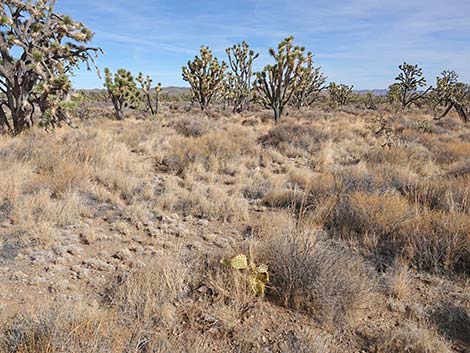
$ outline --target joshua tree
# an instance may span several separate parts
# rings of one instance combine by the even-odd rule
[[[433,100],[436,107],[441,106],[445,108],[444,112],[435,119],[440,119],[444,117],[454,108],[462,119],[462,120],[466,122],[470,121],[470,110],[464,105],[464,101],[470,97],[470,86],[459,82],[459,75],[454,71],[445,70],[441,74],[441,76],[436,79],[437,83],[431,94]]]
[[[114,78],[109,68],[105,68],[105,83],[104,85],[112,101],[115,111],[115,115],[118,120],[124,120],[124,109],[128,107],[133,107],[140,101],[141,97],[132,74],[128,71],[124,69],[120,69],[114,74]]]
[[[208,47],[202,46],[200,50],[201,57],[197,56],[195,58],[192,62],[188,61],[187,65],[182,68],[183,73],[182,75],[184,80],[190,84],[193,97],[199,104],[202,111],[206,111],[209,106],[214,95],[224,79],[225,73],[227,67],[225,62],[219,63],[218,59],[213,56],[212,52]]]
[[[318,99],[320,92],[326,88],[325,83],[327,78],[321,71],[321,67],[314,67],[313,62],[313,57],[309,56],[307,58],[307,64],[302,71],[298,78],[299,84],[297,91],[293,94],[293,102],[295,106],[299,109],[303,107],[312,105],[314,101]]]
[[[152,87],[152,83],[153,81],[148,74],[144,79],[144,75],[140,72],[136,80],[140,84],[143,94],[143,98],[146,102],[147,107],[153,116],[154,115],[158,114],[159,108],[159,96],[162,89],[161,84],[159,82],[155,88],[155,109],[153,104],[151,95]]]
[[[55,0],[28,1],[24,0],[3,0],[0,9],[0,128],[16,134],[21,132],[34,124],[34,113],[37,107],[41,114],[40,123],[48,127],[53,127],[68,119],[66,112],[68,94],[71,86],[67,76],[82,63],[86,63],[88,70],[94,63],[94,58],[101,49],[88,47],[84,45],[91,40],[94,35],[84,25],[54,11]]]
[[[234,104],[233,113],[239,113],[245,110],[249,104],[252,88],[253,68],[252,70],[253,61],[260,55],[249,49],[249,45],[244,41],[240,44],[237,44],[232,47],[226,49],[229,65],[232,72],[228,75],[228,83],[231,94],[231,99],[233,99]]]
[[[400,83],[395,83],[389,86],[386,98],[389,103],[393,105],[397,104],[401,102],[401,87]]]
[[[398,95],[399,95],[401,104],[403,108],[409,107],[413,103],[415,103],[424,98],[428,92],[433,88],[429,87],[426,91],[422,92],[418,92],[418,89],[426,86],[426,80],[423,75],[422,68],[419,68],[418,65],[411,65],[406,63],[399,66],[401,73],[394,79],[398,82],[396,87],[400,89],[399,90]]]
[[[331,100],[337,104],[341,105],[341,106],[346,104],[350,102],[353,90],[353,86],[349,86],[344,84],[336,84],[335,82],[331,82],[329,86],[329,91]]]
[[[291,36],[282,41],[278,46],[278,51],[270,49],[270,55],[275,59],[275,65],[266,65],[261,72],[256,73],[255,88],[255,101],[261,104],[265,107],[273,110],[276,123],[278,122],[284,111],[285,107],[291,100],[293,95],[299,89],[300,83],[299,77],[303,74],[304,66],[312,56],[311,52],[304,56],[305,48],[293,45],[293,37]]]

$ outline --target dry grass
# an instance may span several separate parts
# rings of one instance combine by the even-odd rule
[[[436,124],[420,110],[390,116],[391,129],[395,135],[389,147],[382,147],[387,137],[374,134],[374,114],[355,106],[336,111],[329,107],[293,112],[280,124],[274,126],[266,112],[249,112],[239,115],[213,113],[206,117],[186,107],[185,111],[165,107],[157,120],[127,120],[119,122],[93,118],[80,123],[80,130],[59,129],[51,135],[35,129],[15,138],[0,136],[0,276],[0,298],[22,304],[22,291],[41,292],[28,283],[42,283],[43,302],[79,298],[2,322],[0,351],[25,353],[94,352],[318,352],[359,351],[373,342],[366,337],[378,337],[377,352],[452,352],[451,347],[465,346],[469,327],[468,275],[470,271],[470,180],[468,170],[470,128],[454,117]],[[266,297],[257,297],[251,289],[249,274],[221,265],[220,260],[240,253],[251,254],[256,263],[267,263],[270,275]],[[104,268],[117,269],[98,272],[89,267],[89,277],[79,280],[70,269],[86,266],[88,256],[105,262]],[[70,290],[56,293],[47,286],[66,277]],[[49,253],[50,259],[36,266],[28,260],[37,253]],[[123,249],[136,249],[126,261],[111,256]],[[423,308],[423,315],[408,315],[413,307]],[[400,311],[385,309],[391,300]],[[78,256],[73,247],[78,245],[86,250]],[[428,319],[436,329],[422,325]]]
[[[383,341],[378,344],[378,352],[389,353],[450,353],[451,351],[449,344],[442,339],[438,337],[435,331],[430,330],[426,328],[413,326],[388,332]]]
[[[110,304],[118,309],[122,318],[127,322],[132,323],[136,321],[141,322],[155,321],[156,322],[162,321],[168,323],[174,316],[172,312],[177,301],[182,298],[185,288],[186,278],[188,270],[178,258],[160,253],[155,256],[155,260],[151,261],[143,267],[126,274],[120,276],[108,287],[108,300]]]
[[[115,334],[112,317],[106,312],[100,310],[81,307],[71,308],[65,305],[46,308],[34,313],[19,314],[3,327],[3,334],[0,343],[0,351],[7,353],[68,353],[85,352],[96,353],[115,352],[113,345],[113,334]]]

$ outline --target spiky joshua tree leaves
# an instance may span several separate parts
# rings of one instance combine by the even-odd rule
[[[422,93],[417,90],[426,86],[426,80],[423,75],[422,68],[418,67],[418,65],[413,65],[405,63],[404,63],[398,67],[401,71],[399,75],[394,79],[397,81],[394,87],[395,90],[398,90],[397,95],[402,107],[405,108],[409,107],[411,104],[415,104],[427,96],[425,95],[433,88],[430,87]]]
[[[234,105],[233,110],[234,113],[240,113],[246,109],[251,99],[252,89],[253,67],[253,62],[258,58],[259,54],[254,52],[244,40],[243,42],[226,49],[229,65],[231,71],[227,76],[228,87],[231,94],[231,99]]]
[[[321,92],[327,87],[325,84],[327,78],[321,71],[321,67],[314,67],[313,57],[310,54],[307,58],[307,63],[298,78],[299,82],[298,89],[294,92],[293,99],[293,104],[299,109],[303,107],[309,106],[313,104],[318,98]]]
[[[3,0],[0,8],[0,130],[6,130],[12,133],[17,134],[34,125],[35,110],[39,108],[41,124],[49,128],[58,125],[64,121],[69,122],[66,112],[68,101],[67,97],[72,86],[67,76],[82,63],[86,63],[88,70],[94,65],[94,59],[101,49],[85,46],[93,37],[92,32],[81,23],[54,11],[55,0],[40,0],[36,1],[14,0]]]
[[[145,76],[140,72],[137,78],[137,81],[140,85],[143,95],[144,100],[148,110],[154,115],[158,114],[159,110],[159,96],[162,89],[160,81],[154,89],[155,99],[152,99],[152,83],[153,81],[149,75]]]
[[[349,86],[345,84],[338,84],[334,82],[331,82],[329,86],[329,90],[330,98],[334,103],[339,105],[341,106],[345,105],[350,102],[352,95],[354,86]]]
[[[302,74],[305,66],[312,54],[304,55],[305,47],[294,46],[293,42],[294,38],[291,36],[282,41],[278,46],[278,50],[270,49],[270,55],[275,59],[275,64],[265,66],[261,72],[256,73],[256,78],[254,87],[255,93],[254,100],[267,108],[273,109],[274,114],[274,118],[277,123],[282,115],[286,106],[291,100],[295,92],[299,89],[300,82],[299,78]]]
[[[124,120],[124,109],[128,107],[135,107],[136,104],[140,102],[141,96],[140,92],[137,87],[134,78],[130,72],[124,69],[120,69],[113,75],[108,67],[105,70],[105,83],[104,85],[113,104],[115,111],[115,115],[118,120]]]
[[[187,65],[182,68],[182,74],[183,80],[189,83],[192,91],[193,99],[199,104],[202,111],[206,111],[210,104],[213,98],[224,79],[227,66],[225,62],[219,63],[218,59],[214,57],[211,50],[205,46],[200,47],[200,57],[196,56],[193,61],[188,61]]]

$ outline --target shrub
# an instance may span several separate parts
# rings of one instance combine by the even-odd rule
[[[258,141],[261,145],[266,146],[274,147],[282,152],[286,152],[287,146],[291,146],[300,150],[303,152],[310,153],[319,150],[319,144],[327,139],[327,135],[311,126],[307,125],[294,124],[290,123],[291,124],[282,124],[277,126],[271,130],[265,135],[259,138]]]
[[[307,312],[317,317],[325,323],[330,324],[342,325],[346,322],[353,322],[370,301],[375,284],[375,280],[372,269],[359,258],[335,243],[325,239],[321,232],[313,230],[302,229],[291,224],[262,240],[258,252],[261,261],[268,264],[271,278],[269,294],[282,305],[293,309]]]
[[[186,137],[199,137],[207,133],[210,128],[210,124],[208,119],[200,118],[196,119],[188,117],[185,117],[178,120],[174,123],[174,127],[176,131]]]

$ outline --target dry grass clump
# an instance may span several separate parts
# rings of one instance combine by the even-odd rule
[[[390,264],[398,257],[404,256],[420,269],[436,271],[441,269],[468,273],[469,268],[470,220],[466,214],[455,212],[447,213],[439,211],[431,211],[423,212],[409,204],[407,200],[398,194],[369,194],[360,192],[341,196],[337,204],[326,223],[329,230],[337,237],[358,241],[362,246],[381,262]]]
[[[319,150],[320,144],[329,138],[320,130],[308,125],[303,125],[291,123],[289,124],[284,123],[276,126],[265,135],[259,138],[258,141],[261,145],[267,147],[267,146],[276,148],[282,153],[289,157],[297,157],[307,155]]]
[[[396,298],[400,299],[404,299],[409,296],[410,290],[410,286],[412,282],[410,271],[407,265],[402,261],[397,260],[394,265],[394,266],[389,269],[386,274],[386,288],[389,295]]]
[[[357,256],[344,249],[337,244],[329,241],[318,230],[297,228],[292,223],[286,225],[268,238],[262,239],[258,250],[260,258],[268,264],[271,272],[270,295],[281,304],[287,307],[311,313],[326,323],[333,323],[337,325],[342,325],[347,322],[353,322],[372,299],[375,285],[375,277],[372,269]]]
[[[28,313],[20,314],[13,318],[3,326],[0,342],[0,351],[7,353],[75,353],[82,352],[97,353],[116,352],[113,347],[115,339],[113,335],[117,333],[113,325],[112,318],[107,312],[94,308],[88,308],[77,306],[69,306],[64,304],[53,308],[46,308],[32,314]]]
[[[174,305],[181,299],[185,292],[188,269],[178,257],[170,256],[163,253],[155,254],[155,259],[143,267],[133,270],[129,273],[120,276],[107,288],[109,304],[118,309],[120,318],[126,323],[139,322],[170,323],[173,318]]]
[[[396,329],[389,332],[384,336],[382,342],[379,343],[377,351],[385,353],[448,353],[452,352],[448,343],[438,336],[438,334],[433,330],[423,327],[410,326],[410,327]]]

